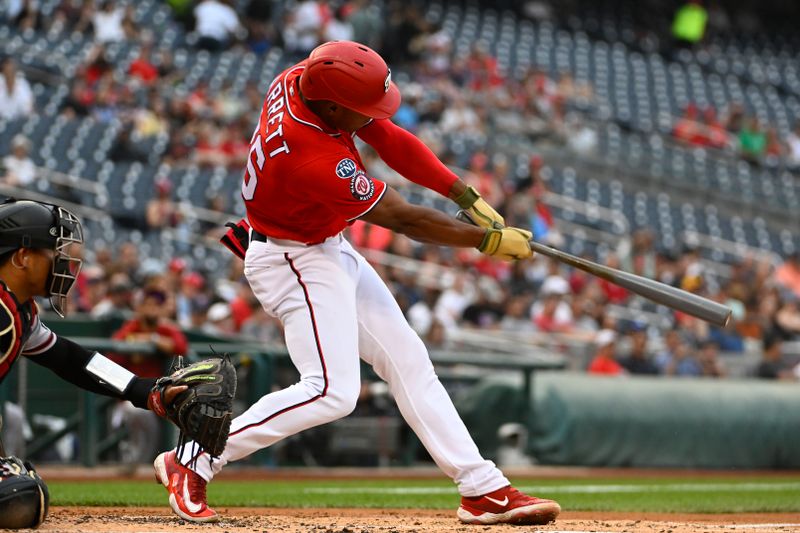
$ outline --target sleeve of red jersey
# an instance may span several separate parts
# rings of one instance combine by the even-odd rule
[[[448,196],[453,184],[458,180],[458,176],[448,169],[424,143],[411,133],[393,123],[389,119],[374,120],[358,131],[357,135],[368,144],[374,148],[383,161],[401,175],[413,182],[433,190],[446,197]]]
[[[386,190],[386,183],[369,176],[357,161],[347,152],[342,152],[336,155],[324,156],[309,163],[297,170],[298,183],[305,187],[309,196],[326,205],[349,222],[359,218],[367,213],[379,202]]]

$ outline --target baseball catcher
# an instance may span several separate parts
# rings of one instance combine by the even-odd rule
[[[137,407],[151,410],[172,420],[190,436],[198,436],[198,442],[213,451],[224,448],[224,438],[211,438],[218,419],[220,431],[227,435],[225,420],[229,412],[236,380],[230,376],[229,362],[216,365],[193,365],[182,371],[180,380],[173,376],[160,381],[139,377],[97,352],[88,350],[68,339],[55,335],[40,319],[34,296],[49,297],[53,310],[61,316],[65,315],[67,296],[78,275],[82,263],[75,249],[83,243],[82,225],[74,214],[60,206],[27,200],[8,199],[0,204],[0,385],[20,355],[46,367],[64,379],[85,390],[130,401]],[[36,527],[46,518],[48,490],[31,465],[15,457],[7,457],[0,441],[0,528]]]

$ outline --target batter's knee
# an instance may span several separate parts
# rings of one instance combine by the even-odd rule
[[[327,402],[330,408],[331,421],[347,416],[355,410],[359,394],[359,387],[352,388],[342,389],[341,388],[329,390],[326,396]]]
[[[324,416],[328,421],[332,421],[347,416],[355,409],[360,390],[360,383],[356,382],[349,385],[338,382],[334,385],[326,381],[320,377],[311,376],[302,378],[303,384],[310,389],[311,394],[318,397],[319,406],[324,406]]]

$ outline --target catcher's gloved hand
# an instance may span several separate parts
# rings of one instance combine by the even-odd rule
[[[24,462],[14,456],[0,457],[0,529],[35,528],[43,522],[48,513],[49,495],[47,487],[29,462]]]
[[[236,371],[227,354],[220,358],[204,360],[179,369],[169,376],[162,377],[157,381],[150,394],[148,404],[154,412],[172,421],[181,431],[179,447],[191,439],[213,457],[218,457],[224,450],[230,428],[233,400],[236,389]]]

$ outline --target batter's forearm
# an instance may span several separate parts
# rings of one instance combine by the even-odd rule
[[[420,207],[416,207],[408,211],[408,217],[398,222],[394,227],[388,228],[421,242],[450,246],[467,247],[478,247],[482,242],[486,233],[485,229],[460,222],[436,210]]]

